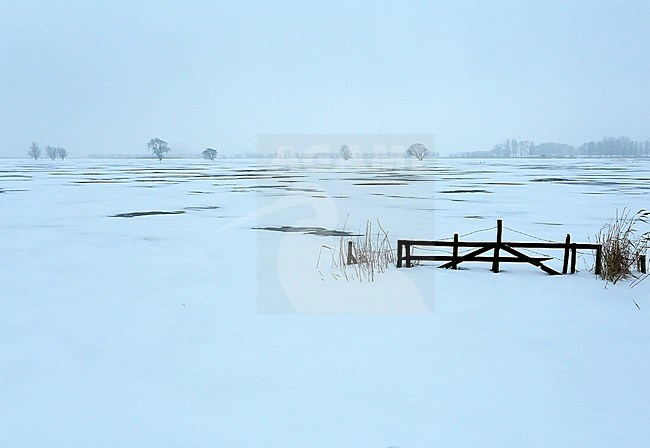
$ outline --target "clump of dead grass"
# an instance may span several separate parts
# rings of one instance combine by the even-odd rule
[[[626,207],[620,214],[617,210],[615,217],[608,223],[604,225],[596,236],[596,241],[602,245],[600,272],[601,278],[614,284],[621,280],[629,277],[632,273],[632,267],[639,264],[640,256],[645,254],[650,243],[650,232],[640,233],[637,228],[642,224],[647,224],[650,217],[650,212],[643,209],[634,214]]]
[[[388,233],[381,225],[380,221],[376,219],[378,229],[375,233],[372,221],[367,221],[364,233],[355,238],[341,237],[338,245],[334,248],[325,245],[321,246],[317,264],[317,268],[323,278],[325,277],[320,268],[321,258],[324,249],[329,250],[331,254],[331,275],[336,279],[343,278],[347,281],[355,280],[371,282],[375,280],[375,276],[386,271],[391,264],[395,262],[395,254],[391,246]]]

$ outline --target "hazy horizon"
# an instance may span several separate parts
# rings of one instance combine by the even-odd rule
[[[608,136],[627,136],[635,140],[649,139],[650,93],[646,87],[650,34],[646,22],[650,8],[645,2],[545,2],[541,4],[460,1],[453,4],[418,2],[390,5],[370,3],[314,5],[291,1],[256,4],[224,4],[211,2],[143,3],[34,2],[30,4],[4,2],[0,25],[2,64],[0,68],[0,157],[24,157],[31,142],[68,148],[71,157],[121,153],[146,154],[149,138],[163,137],[177,153],[195,153],[212,146],[224,154],[255,151],[258,134],[435,134],[435,151],[442,153],[490,149],[495,144],[510,138],[543,142],[554,141],[574,145]]]

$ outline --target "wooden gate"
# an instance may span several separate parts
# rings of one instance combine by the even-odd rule
[[[578,250],[595,250],[595,273],[600,275],[602,248],[601,244],[583,243],[572,243],[568,233],[564,243],[544,242],[510,242],[502,240],[503,226],[502,220],[497,220],[497,226],[496,241],[490,242],[460,241],[458,233],[454,235],[453,241],[398,240],[397,247],[397,267],[412,267],[414,262],[427,261],[439,261],[446,262],[438,267],[456,269],[458,265],[465,262],[484,262],[491,263],[493,272],[499,272],[501,263],[528,263],[539,268],[550,275],[558,275],[576,272],[576,266]],[[516,249],[563,249],[563,264],[562,273],[556,270],[543,263],[553,258],[548,256],[536,257],[527,255]],[[412,249],[417,246],[422,247],[444,247],[453,249],[451,255],[414,255]],[[461,248],[474,248],[476,249],[462,255],[458,255]],[[493,255],[483,255],[491,250]],[[645,273],[645,262],[643,270]]]

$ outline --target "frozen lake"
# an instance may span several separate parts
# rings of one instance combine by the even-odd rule
[[[0,372],[0,442],[5,446],[306,446],[323,447],[540,446],[644,446],[649,438],[650,366],[649,283],[630,290],[628,283],[607,287],[587,270],[593,262],[588,253],[579,260],[576,276],[550,277],[531,266],[504,266],[501,275],[490,274],[488,265],[474,264],[457,273],[423,266],[408,270],[391,269],[372,284],[335,280],[315,269],[322,245],[335,246],[340,239],[330,231],[362,232],[367,220],[379,219],[394,243],[399,238],[437,239],[493,227],[500,217],[506,226],[505,240],[530,240],[519,232],[559,242],[570,232],[574,241],[588,242],[618,210],[649,208],[650,162],[626,160],[437,160],[333,161],[303,160],[135,161],[73,160],[63,162],[0,160],[1,302],[2,368]],[[471,235],[475,239],[495,238],[492,230]]]
[[[480,161],[438,159],[421,163],[409,161],[338,161],[331,163],[314,160],[254,162],[246,161],[220,161],[214,164],[173,160],[161,163],[146,161],[107,162],[87,161],[25,163],[5,161],[0,165],[0,179],[4,205],[12,210],[11,217],[18,220],[22,217],[51,221],[56,215],[59,226],[65,226],[65,209],[73,209],[75,218],[93,220],[100,228],[126,225],[105,218],[122,213],[161,211],[185,214],[147,222],[146,227],[155,227],[151,223],[171,222],[182,226],[200,216],[200,222],[213,217],[210,227],[214,229],[278,201],[290,198],[312,212],[282,214],[260,213],[255,218],[260,225],[293,225],[296,219],[309,220],[312,225],[336,228],[348,227],[357,230],[369,219],[380,218],[395,237],[445,235],[483,227],[501,217],[509,224],[538,235],[559,238],[568,230],[580,238],[591,235],[619,209],[626,207],[636,210],[646,205],[646,195],[650,188],[650,162],[618,160],[544,160]],[[42,207],[53,209],[47,214]],[[317,209],[327,212],[319,216]]]

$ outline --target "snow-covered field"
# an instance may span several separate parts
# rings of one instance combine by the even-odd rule
[[[594,262],[587,253],[578,262],[579,274],[552,277],[529,265],[504,265],[501,274],[492,274],[486,264],[470,264],[455,272],[428,266],[390,270],[371,283],[335,281],[323,259],[315,269],[322,245],[337,246],[339,238],[259,229],[284,226],[358,231],[378,217],[394,243],[397,238],[437,239],[494,226],[496,218],[504,218],[506,240],[531,240],[517,230],[543,239],[587,241],[621,208],[649,208],[650,163],[624,160],[535,160],[321,161],[100,161],[72,160],[64,162],[0,160],[0,366],[0,447],[434,447],[646,447],[650,438],[650,280],[631,290],[628,283],[607,286],[586,268]],[[466,237],[493,240],[493,229]]]

